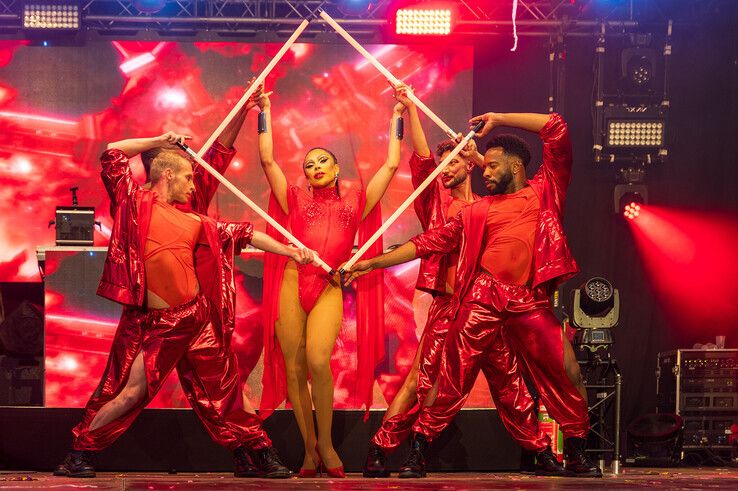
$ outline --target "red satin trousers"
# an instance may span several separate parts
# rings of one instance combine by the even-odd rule
[[[586,437],[589,430],[588,406],[586,402],[566,373],[564,362],[563,331],[546,298],[539,298],[524,286],[502,284],[486,273],[480,273],[462,303],[454,323],[449,330],[441,357],[438,375],[438,394],[433,406],[423,407],[411,431],[423,434],[429,439],[435,438],[450,422],[463,405],[481,369],[487,378],[502,421],[513,436],[525,448],[542,450],[543,440],[523,436],[539,434],[531,429],[537,426],[531,399],[520,376],[513,376],[518,372],[517,359],[529,375],[550,415],[560,424],[564,437]]]
[[[75,450],[98,451],[112,444],[131,424],[146,405],[152,400],[171,371],[176,367],[182,387],[192,407],[213,440],[217,443],[232,450],[241,446],[260,448],[271,445],[258,416],[244,411],[236,358],[230,348],[225,346],[222,333],[210,320],[211,310],[207,300],[201,293],[193,300],[177,307],[152,310],[125,307],[115,334],[106,368],[100,383],[88,402],[81,422],[73,430]],[[147,394],[144,400],[123,416],[92,431],[88,427],[99,410],[122,391],[128,380],[132,364],[139,352],[143,353],[147,385]]]

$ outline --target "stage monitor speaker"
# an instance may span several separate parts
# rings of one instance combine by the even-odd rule
[[[0,325],[0,351],[7,355],[38,356],[43,356],[43,331],[44,321],[41,309],[28,300],[24,300]]]
[[[627,427],[626,465],[654,467],[667,467],[680,465],[683,440],[684,422],[679,415],[671,413],[653,413],[639,416]]]

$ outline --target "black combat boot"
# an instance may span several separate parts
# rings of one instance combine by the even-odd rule
[[[602,478],[602,473],[598,466],[588,457],[585,451],[585,439],[576,437],[566,438],[564,444],[566,463],[565,468],[569,475],[575,477],[587,477]]]
[[[535,474],[541,476],[568,476],[567,472],[563,465],[558,461],[555,455],[554,455],[550,446],[536,454]]]
[[[93,452],[89,451],[70,451],[66,456],[63,462],[55,468],[53,475],[60,476],[83,478],[92,478],[96,476],[95,468],[92,462]]]
[[[382,448],[373,443],[370,443],[368,452],[363,470],[363,476],[367,478],[378,478],[389,477],[390,473],[385,467],[386,456]]]
[[[424,454],[427,450],[428,444],[426,437],[422,434],[413,432],[410,443],[410,451],[403,465],[400,469],[398,478],[420,478],[426,476],[426,462]]]

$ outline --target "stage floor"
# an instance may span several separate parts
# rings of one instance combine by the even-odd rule
[[[307,490],[401,490],[405,491],[442,489],[447,490],[520,489],[532,490],[543,489],[637,489],[660,488],[664,490],[685,489],[718,489],[733,490],[738,489],[738,469],[712,468],[702,468],[657,469],[653,468],[625,468],[620,475],[607,474],[601,479],[583,479],[539,477],[517,473],[435,473],[424,479],[411,480],[394,478],[384,479],[365,479],[357,474],[351,474],[345,479],[331,479],[327,478],[275,480],[257,479],[236,479],[229,474],[215,473],[187,474],[139,473],[100,473],[95,479],[78,479],[58,478],[44,473],[0,472],[0,489],[29,489],[144,490],[178,490],[201,489],[223,490],[232,489]]]

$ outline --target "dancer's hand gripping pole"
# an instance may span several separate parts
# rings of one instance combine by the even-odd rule
[[[196,152],[186,145],[178,142],[177,145],[197,162],[201,166],[260,216],[276,229],[295,246],[299,248],[308,248],[303,244],[281,225],[236,187],[227,179],[199,156]],[[335,271],[316,255],[315,262],[331,276],[335,275]]]
[[[305,19],[288,39],[270,62],[249,87],[238,102],[197,153],[199,157],[203,156],[232,120],[246,103],[256,90],[265,80],[268,75],[308,25],[309,21]]]
[[[339,273],[342,274],[353,266],[376,240],[386,231],[413,202],[437,177],[443,170],[457,155],[474,135],[484,126],[484,122],[480,122],[462,139],[434,170],[402,204],[398,208],[387,220],[353,256],[353,257],[348,261],[339,269]]]
[[[395,86],[402,82],[388,70],[370,53],[360,44],[330,16],[325,11],[321,11],[320,16],[350,44],[366,58],[368,62],[374,66],[385,77]],[[408,98],[452,139],[456,138],[457,134],[442,120],[419,99],[415,95],[412,91],[408,91]]]

